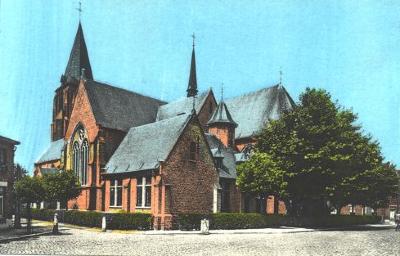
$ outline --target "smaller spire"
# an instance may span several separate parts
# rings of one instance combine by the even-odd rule
[[[280,87],[283,86],[282,83],[282,75],[283,77],[282,67],[280,67],[279,76],[279,85]]]
[[[238,125],[232,118],[232,117],[228,109],[228,108],[223,100],[221,100],[217,107],[214,111],[210,119],[207,124],[207,125],[218,124],[218,123],[221,124],[221,123],[230,125],[234,127],[237,127]]]
[[[196,67],[195,52],[195,37],[194,32],[192,36],[193,40],[193,47],[192,52],[191,63],[189,79],[187,91],[187,97],[191,97],[196,96],[198,92],[197,85]]]

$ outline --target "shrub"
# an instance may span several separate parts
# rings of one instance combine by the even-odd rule
[[[263,228],[284,226],[307,227],[325,228],[334,227],[340,227],[378,223],[381,219],[376,216],[363,216],[339,215],[341,216],[333,215],[323,216],[315,218],[299,217],[293,217],[281,215],[265,215],[257,213],[217,213],[206,215],[198,214],[183,214],[177,215],[174,219],[173,229],[190,230],[199,230],[201,219],[206,218],[210,220],[210,229],[238,229]]]
[[[76,225],[91,227],[101,227],[101,225],[103,213],[99,212],[91,211],[84,211],[73,210],[69,211],[65,211],[64,214],[63,222]]]
[[[38,209],[33,208],[31,211],[32,219],[34,219],[46,221],[53,221],[56,210],[50,209]],[[24,217],[26,217],[26,212],[23,213]]]
[[[173,229],[186,230],[199,230],[200,228],[200,224],[201,220],[205,218],[209,219],[210,215],[206,214],[202,214],[195,213],[191,214],[179,214],[173,218],[173,223],[172,227]]]
[[[113,213],[111,214],[106,214],[107,218],[108,216],[107,228],[114,229],[133,229],[144,230],[151,229],[152,225],[152,218],[151,214],[143,213]]]
[[[32,209],[32,218],[34,219],[48,221],[53,221],[55,212],[57,212],[59,217],[59,221],[70,224],[89,227],[101,227],[102,219],[103,216],[106,216],[107,224],[107,229],[131,229],[146,230],[151,229],[152,225],[152,218],[151,214],[145,213],[106,213],[91,211],[84,211],[72,210],[66,211],[62,210],[40,209]]]

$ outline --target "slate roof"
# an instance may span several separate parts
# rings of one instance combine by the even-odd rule
[[[222,178],[236,179],[237,175],[236,172],[236,168],[235,153],[237,153],[232,148],[228,147],[228,148],[224,146],[222,142],[216,137],[215,136],[208,133],[206,133],[206,138],[207,140],[214,158],[220,157],[223,156],[222,168],[218,169],[219,173],[219,177]]]
[[[106,166],[106,173],[110,174],[115,173],[134,172],[144,170],[152,170],[159,167],[159,161],[166,159],[174,146],[183,130],[190,119],[192,115],[181,115],[175,117],[152,123],[137,127],[131,128],[109,161]]]
[[[237,123],[233,120],[229,111],[224,101],[221,101],[218,105],[216,109],[214,111],[210,119],[207,124],[209,125],[212,124],[220,123],[229,124],[235,127],[237,127]]]
[[[85,86],[93,112],[97,123],[104,127],[123,131],[127,131],[132,127],[140,126],[149,123],[154,122],[156,119],[157,113],[159,106],[165,104],[165,102],[133,92],[106,84],[91,80],[87,80]]]
[[[55,168],[41,168],[40,171],[42,175],[53,174],[55,174],[59,172],[59,170]]]
[[[192,52],[191,63],[189,79],[187,91],[187,97],[191,97],[197,95],[198,91],[197,86],[196,65],[195,54],[194,43]]]
[[[190,114],[192,110],[193,106],[193,97],[186,97],[169,103],[162,106],[158,109],[157,117],[157,121],[162,120],[176,116],[183,113],[188,114]],[[195,102],[195,107],[196,113],[200,113],[199,112],[203,106],[207,97],[213,91],[210,89],[204,92],[203,92],[196,97]]]
[[[79,80],[81,76],[81,71],[83,67],[85,70],[85,77],[89,79],[93,79],[93,76],[86,45],[82,28],[80,21],[78,28],[70,55],[69,59],[64,75],[68,77],[69,76]]]
[[[50,143],[49,147],[47,149],[42,155],[36,163],[38,164],[41,163],[52,161],[60,159],[61,155],[61,151],[62,151],[65,144],[63,139],[59,139]]]
[[[278,120],[284,111],[292,109],[295,104],[294,102],[283,86],[277,85],[267,88],[266,88],[230,99],[225,101],[233,119],[238,125],[235,132],[236,139],[249,137],[255,135],[261,131],[269,120]]]

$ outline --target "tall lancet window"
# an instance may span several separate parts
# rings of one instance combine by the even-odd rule
[[[88,171],[89,149],[89,145],[86,136],[85,132],[82,128],[78,128],[80,129],[77,129],[72,138],[73,140],[73,158],[72,156],[73,164],[73,170],[81,185],[87,185],[88,179]]]

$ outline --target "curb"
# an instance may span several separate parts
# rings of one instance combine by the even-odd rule
[[[8,238],[0,239],[0,244],[3,243],[14,241],[21,240],[28,238],[35,237],[43,235],[52,234],[52,231],[47,231],[45,232],[44,232],[32,234],[17,236]]]

